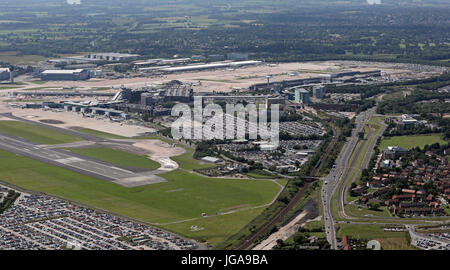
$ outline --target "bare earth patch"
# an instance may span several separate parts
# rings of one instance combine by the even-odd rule
[[[148,151],[149,158],[161,164],[163,166],[158,170],[171,171],[176,169],[180,166],[176,162],[169,158],[171,157],[180,155],[184,153],[185,149],[167,143],[160,140],[143,140],[133,144],[134,147],[140,148]]]
[[[22,109],[17,109],[13,108],[9,111],[15,116],[29,120],[40,122],[52,120],[51,121],[55,123],[46,123],[52,125],[56,125],[63,128],[69,128],[75,126],[86,128],[130,138],[146,133],[151,133],[156,131],[154,129],[138,126],[112,122],[108,119],[85,118],[80,114],[73,112],[56,112],[40,110]]]

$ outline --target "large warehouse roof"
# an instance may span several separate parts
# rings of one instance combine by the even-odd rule
[[[84,69],[77,69],[73,70],[46,70],[41,73],[46,75],[51,74],[75,74],[80,73],[84,71]]]
[[[120,53],[93,53],[89,55],[101,56],[118,57],[138,57],[141,55],[136,54]]]
[[[260,61],[256,61],[251,60],[251,61],[230,62],[222,62],[206,64],[175,67],[165,68],[161,70],[164,71],[169,72],[186,71],[194,70],[209,69],[218,68],[235,67],[258,64],[263,63]]]

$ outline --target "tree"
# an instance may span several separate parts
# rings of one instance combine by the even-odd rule
[[[367,204],[370,210],[378,211],[380,206],[380,204],[376,202],[370,202]]]
[[[364,139],[364,132],[359,132],[358,135],[359,139],[362,140]]]
[[[279,239],[275,242],[277,242],[277,246],[279,247],[283,247],[284,245],[284,241],[280,239]]]
[[[149,122],[150,118],[149,119],[149,115],[150,114],[146,113],[142,116],[144,117],[142,118],[144,122]]]

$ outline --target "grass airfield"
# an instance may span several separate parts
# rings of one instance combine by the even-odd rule
[[[4,134],[17,137],[33,142],[41,144],[58,144],[71,143],[77,141],[81,141],[82,138],[72,135],[54,130],[44,127],[36,125],[26,123],[18,121],[11,121],[7,120],[5,121],[0,121],[0,133]]]
[[[89,157],[106,162],[120,166],[136,168],[149,169],[153,170],[158,169],[161,165],[155,161],[152,160],[144,156],[137,155],[126,152],[105,147],[97,147],[93,148],[69,148],[66,149],[76,154]]]
[[[169,182],[132,188],[128,188],[71,171],[2,150],[0,150],[0,181],[31,191],[39,192],[69,200],[85,205],[146,222],[197,240],[213,245],[218,244],[237,232],[260,213],[277,195],[281,188],[281,184],[268,180],[229,179],[205,177],[193,172],[193,169],[213,166],[209,164],[203,164],[192,158],[193,149],[187,149],[187,152],[172,159],[180,163],[180,169],[161,174]],[[0,121],[0,132],[42,144],[61,144],[82,140],[75,136],[36,125],[14,121]],[[132,166],[154,170],[158,165],[144,156],[139,156],[108,148],[72,148],[71,151],[97,159],[124,166]]]

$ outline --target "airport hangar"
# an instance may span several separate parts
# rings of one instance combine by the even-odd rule
[[[62,81],[66,80],[69,81],[76,81],[85,80],[89,79],[89,71],[84,69],[75,69],[73,70],[46,70],[40,73],[40,78],[44,81]]]

